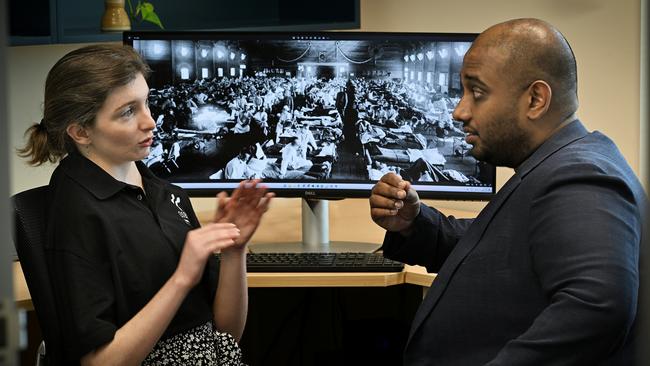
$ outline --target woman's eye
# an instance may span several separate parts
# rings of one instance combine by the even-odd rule
[[[122,112],[121,116],[124,117],[129,117],[133,115],[134,113],[134,108],[132,107],[128,107]]]

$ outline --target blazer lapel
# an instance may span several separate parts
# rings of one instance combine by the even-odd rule
[[[478,215],[474,222],[449,256],[440,270],[426,296],[416,313],[412,324],[408,340],[407,345],[415,332],[438,301],[459,265],[478,243],[488,225],[497,211],[519,184],[521,180],[516,173],[508,181],[499,192]]]
[[[441,268],[426,296],[415,315],[407,342],[407,348],[412,337],[435,306],[461,263],[465,258],[477,245],[494,216],[526,175],[549,156],[574,141],[585,136],[588,132],[579,120],[575,120],[560,130],[543,144],[525,161],[519,166],[515,175],[514,174],[479,214],[464,236],[458,243]]]

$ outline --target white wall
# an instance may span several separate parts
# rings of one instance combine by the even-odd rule
[[[12,194],[35,186],[47,184],[54,165],[47,164],[37,168],[31,167],[15,154],[15,149],[24,145],[24,132],[31,124],[39,122],[42,117],[42,110],[45,79],[49,70],[57,60],[68,52],[81,46],[81,44],[74,44],[70,45],[48,45],[8,47],[8,89],[10,148],[11,159],[10,166],[11,182],[10,187]]]

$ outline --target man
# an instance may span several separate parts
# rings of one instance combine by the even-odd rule
[[[340,87],[339,91],[337,92],[335,102],[335,106],[341,117],[344,118],[345,114],[348,104],[348,96],[344,87]]]
[[[268,134],[268,115],[262,106],[258,106],[255,112],[252,117],[254,123],[253,125],[256,132],[258,136],[266,137]]]
[[[575,58],[566,40],[552,25],[536,19],[517,19],[493,26],[479,36],[465,56],[461,73],[464,94],[453,113],[455,119],[463,122],[467,142],[472,145],[471,154],[479,160],[514,168],[515,173],[474,221],[447,217],[421,203],[411,185],[394,174],[388,173],[376,184],[370,197],[371,215],[374,221],[387,230],[383,248],[385,256],[412,264],[419,264],[438,274],[415,316],[405,349],[404,365],[632,365],[634,329],[639,281],[638,255],[647,200],[637,179],[611,140],[597,132],[589,133],[575,115],[578,106]]]
[[[225,179],[248,179],[252,175],[248,168],[248,163],[251,157],[248,151],[244,147],[237,156],[232,159],[226,164],[225,171]]]
[[[251,122],[253,114],[252,110],[253,106],[249,105],[235,117],[236,123],[233,127],[232,130],[234,134],[246,134],[250,132],[251,128]]]
[[[293,114],[290,110],[289,106],[284,105],[282,109],[281,113],[278,114],[278,121],[276,125],[276,143],[278,143],[282,134],[284,133],[284,130],[292,125],[294,120],[293,118]]]
[[[304,159],[307,159],[307,153],[310,147],[312,151],[317,150],[318,146],[312,132],[306,124],[299,124],[296,132],[298,139],[300,156]]]
[[[309,160],[302,157],[300,152],[299,137],[295,136],[289,137],[289,142],[281,149],[282,156],[280,168],[280,178],[285,178],[294,179],[302,177],[312,166],[314,164]]]

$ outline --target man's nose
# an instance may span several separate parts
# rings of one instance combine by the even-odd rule
[[[458,121],[462,121],[464,123],[470,119],[471,117],[471,112],[469,108],[464,101],[465,99],[466,98],[462,98],[455,108],[452,114],[453,119]]]

